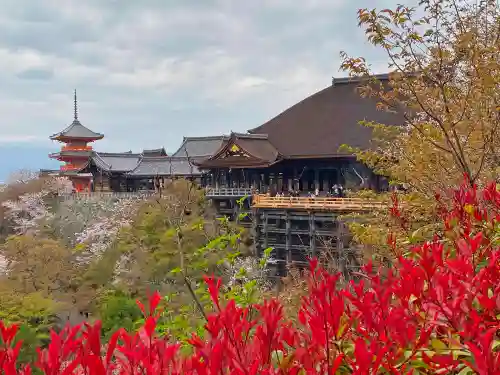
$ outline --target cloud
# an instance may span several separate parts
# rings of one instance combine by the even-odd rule
[[[52,69],[38,69],[34,68],[36,69],[29,69],[22,71],[17,74],[17,77],[21,79],[32,80],[47,80],[51,79],[54,75],[54,73]]]
[[[218,134],[231,130],[244,131],[259,125],[296,102],[330,84],[332,76],[339,76],[339,52],[344,49],[355,55],[366,55],[380,71],[385,69],[385,57],[367,45],[356,21],[356,11],[358,7],[372,6],[368,0],[361,0],[355,4],[346,0],[256,0],[248,2],[230,0],[184,1],[147,0],[141,2],[129,0],[50,0],[35,2],[24,0],[3,0],[0,16],[0,133],[7,142],[40,142],[52,147],[48,136],[64,128],[72,119],[72,90],[78,89],[81,121],[90,128],[106,135],[97,148],[115,151],[163,146],[175,150],[184,136]],[[395,2],[386,0],[377,5],[381,7],[391,6]]]
[[[0,136],[0,144],[21,143],[27,143],[41,140],[41,138],[37,136],[32,135],[20,134],[7,134],[9,135],[4,135]]]

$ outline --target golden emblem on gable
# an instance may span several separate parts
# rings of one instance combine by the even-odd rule
[[[220,157],[224,158],[234,156],[244,157],[248,158],[249,157],[238,145],[234,144],[232,144],[227,150],[225,154]]]

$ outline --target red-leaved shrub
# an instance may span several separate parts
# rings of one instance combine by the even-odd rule
[[[100,323],[68,328],[58,334],[52,333],[50,345],[40,351],[36,366],[48,375],[91,374],[195,374],[204,375],[227,374],[243,375],[264,374],[450,374],[457,373],[500,374],[500,251],[499,246],[500,194],[495,184],[491,184],[481,191],[464,185],[454,193],[454,204],[449,208],[442,207],[443,230],[431,242],[415,247],[409,257],[399,259],[393,267],[374,270],[368,265],[364,278],[342,289],[337,285],[338,275],[329,274],[320,268],[316,260],[310,261],[309,294],[303,300],[295,327],[284,316],[279,301],[272,299],[247,308],[238,307],[234,301],[223,302],[219,298],[220,281],[208,276],[206,281],[216,312],[208,317],[206,327],[208,339],[202,340],[194,334],[190,341],[194,352],[189,356],[182,356],[172,339],[155,336],[155,328],[158,317],[156,310],[161,296],[154,294],[147,309],[139,303],[146,318],[143,327],[136,333],[117,331],[106,345],[101,342]],[[13,345],[17,326],[7,327],[0,323],[2,346],[0,350],[0,367],[6,375],[31,373],[30,367],[20,368],[15,364],[21,344]]]

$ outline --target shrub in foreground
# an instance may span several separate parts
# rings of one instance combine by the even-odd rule
[[[432,242],[415,247],[407,257],[401,257],[392,268],[372,269],[369,265],[362,279],[344,288],[337,286],[339,276],[328,273],[320,268],[315,260],[311,261],[307,296],[303,299],[296,325],[286,318],[279,301],[272,299],[247,307],[239,307],[234,300],[222,301],[219,297],[220,281],[210,277],[205,279],[216,312],[207,316],[205,340],[193,335],[189,341],[194,351],[190,356],[181,356],[178,345],[167,337],[160,337],[155,334],[160,296],[154,293],[147,308],[138,303],[145,316],[144,324],[135,334],[119,329],[105,345],[101,341],[101,323],[67,328],[58,334],[53,331],[49,347],[39,350],[38,361],[33,366],[50,375],[93,374],[235,374],[239,375],[280,374],[500,374],[500,250],[499,246],[500,194],[496,185],[492,184],[481,191],[463,186],[455,192],[452,207],[442,209],[443,231],[437,234]],[[31,373],[31,367],[19,368],[16,363],[21,343],[14,344],[17,327],[0,324],[2,347],[0,351],[0,367],[6,375]],[[398,215],[398,208],[393,206],[393,214]]]

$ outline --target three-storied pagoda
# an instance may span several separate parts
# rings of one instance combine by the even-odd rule
[[[83,173],[82,170],[87,164],[89,159],[93,152],[93,148],[88,144],[101,139],[105,136],[99,133],[94,132],[81,124],[78,118],[78,112],[76,90],[74,92],[74,119],[72,123],[62,131],[51,136],[50,139],[58,141],[64,144],[59,152],[50,154],[49,156],[65,163],[60,168],[60,175],[69,177],[73,183],[74,189],[78,192],[92,190],[93,178],[92,174],[88,173]]]

